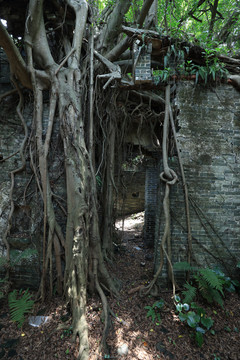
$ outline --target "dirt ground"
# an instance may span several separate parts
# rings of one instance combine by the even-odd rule
[[[203,347],[199,348],[191,337],[189,329],[185,324],[180,322],[174,310],[171,290],[164,289],[159,299],[151,296],[140,297],[138,292],[131,291],[138,286],[148,284],[153,275],[153,250],[145,249],[142,242],[143,212],[124,219],[124,228],[121,220],[115,224],[122,242],[120,247],[116,247],[114,262],[110,265],[110,270],[121,282],[122,287],[119,298],[108,295],[109,304],[112,311],[112,326],[109,332],[108,339],[109,353],[98,355],[98,349],[104,324],[101,302],[97,296],[88,299],[87,317],[89,326],[90,360],[105,359],[123,359],[127,360],[138,359],[142,360],[165,359],[187,360],[204,359],[221,360],[225,359],[240,360],[240,307],[239,294],[229,293],[225,297],[224,308],[205,306],[207,313],[214,321],[215,336],[209,333],[205,335]],[[44,359],[48,360],[59,359],[76,359],[78,344],[71,342],[71,314],[61,298],[56,298],[43,304],[35,304],[34,315],[43,315],[49,317],[47,323],[39,327],[30,326],[27,321],[20,330],[16,324],[10,321],[7,304],[3,302],[0,309],[0,359],[27,360]],[[154,302],[161,298],[165,301],[164,311],[160,312],[161,320],[151,321],[151,317],[147,317],[147,311],[144,306],[152,306]]]

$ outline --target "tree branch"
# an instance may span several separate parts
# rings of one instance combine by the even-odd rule
[[[68,5],[69,5],[74,9],[76,17],[75,28],[72,46],[72,48],[76,49],[76,52],[73,58],[73,62],[75,62],[75,66],[73,67],[78,67],[78,66],[80,59],[82,45],[83,35],[85,31],[86,27],[87,18],[88,12],[88,5],[86,0],[77,1],[75,0],[67,0]]]
[[[6,29],[0,21],[0,46],[2,46],[8,58],[10,65],[11,72],[14,77],[21,82],[22,85],[27,88],[32,89],[31,79],[25,63],[18,49],[14,43],[12,38],[11,38]]]
[[[139,27],[142,27],[143,24],[145,19],[148,14],[149,10],[152,5],[152,3],[155,1],[153,0],[145,0],[145,1],[141,9],[141,11],[137,20],[137,25],[138,23]]]
[[[223,43],[226,42],[226,41],[228,37],[231,33],[232,29],[232,26],[238,21],[240,13],[240,10],[238,9],[234,11],[233,12],[226,23],[222,28],[216,38],[218,41]]]
[[[197,4],[196,4],[179,20],[179,25],[186,20],[187,20],[187,19],[190,15],[192,18],[192,16],[195,12],[206,0],[199,0]]]
[[[209,37],[211,37],[213,32],[214,25],[216,20],[217,10],[219,0],[214,0],[214,4],[211,7],[211,12],[212,14],[210,23],[209,28]]]
[[[100,47],[106,50],[112,45],[116,42],[117,38],[121,31],[121,26],[125,15],[129,9],[131,3],[130,1],[122,0],[118,0],[105,26],[101,33],[100,40]]]

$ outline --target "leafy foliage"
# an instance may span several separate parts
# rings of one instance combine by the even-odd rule
[[[192,267],[189,263],[185,262],[179,262],[174,265],[175,270],[189,271],[193,272],[193,283],[189,284],[188,282],[184,284],[184,288],[187,289],[182,292],[184,296],[184,302],[189,303],[193,301],[196,297],[198,291],[204,299],[211,304],[215,302],[216,303],[223,307],[224,290],[231,291],[235,291],[237,286],[238,286],[238,282],[230,279],[229,277],[226,277],[224,273],[218,269],[213,270],[208,268],[200,268]]]
[[[185,303],[183,305],[181,302],[181,298],[178,296],[175,297],[176,305],[176,310],[178,314],[180,321],[185,322],[192,330],[196,330],[194,332],[195,339],[199,347],[203,346],[204,339],[203,335],[209,330],[211,329],[214,323],[215,322],[211,319],[212,318],[207,316],[205,310],[194,303],[191,303],[191,307],[190,305]],[[195,311],[189,309],[191,308],[195,310]]]
[[[182,292],[184,296],[184,302],[189,303],[190,303],[195,299],[197,291],[196,287],[193,286],[187,282],[188,283],[184,284],[184,288],[187,289],[182,291]]]
[[[34,304],[34,300],[31,300],[32,296],[27,289],[27,290],[24,291],[20,290],[18,295],[17,289],[15,290],[9,294],[8,300],[10,311],[11,320],[15,322],[17,322],[19,328],[21,328],[23,324],[25,319],[24,315],[29,313],[32,309]]]
[[[161,300],[155,302],[152,306],[145,306],[144,308],[148,311],[146,316],[149,317],[151,317],[153,322],[157,319],[158,322],[162,321],[161,320],[161,318],[159,312],[157,312],[157,309],[160,310],[163,308],[164,304],[164,300],[163,299],[159,299]]]

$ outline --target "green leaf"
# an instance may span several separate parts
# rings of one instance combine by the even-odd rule
[[[189,311],[190,307],[189,304],[185,303],[182,305],[182,306],[185,311]]]
[[[201,327],[197,326],[199,327],[196,327],[196,331],[201,333],[204,334],[205,334],[205,330]]]
[[[180,302],[181,300],[180,296],[176,295],[175,294],[174,298],[176,302]]]
[[[153,307],[157,307],[159,309],[163,308],[164,304],[164,300],[162,299],[160,299],[160,300],[154,303],[152,307],[155,308]]]
[[[213,326],[214,322],[211,318],[207,318],[203,317],[201,319],[202,326],[203,324],[207,329],[208,330]]]
[[[183,307],[181,303],[179,303],[176,305],[176,309],[179,313],[180,312],[182,311],[182,307]]]
[[[224,281],[212,270],[208,268],[204,269],[200,269],[199,271],[200,273],[207,282],[208,283],[210,287],[215,288],[223,294],[223,283]]]
[[[225,329],[224,330],[228,332],[231,332],[231,328],[227,326],[223,328]]]
[[[193,311],[189,311],[187,314],[187,319],[188,325],[192,327],[196,327],[200,321],[200,316]]]
[[[153,318],[152,319],[152,321],[154,321],[156,317],[156,314],[154,308],[150,306],[145,306],[145,309],[149,309],[146,316],[149,317]]]
[[[195,337],[197,343],[200,348],[203,344],[203,340],[204,342],[203,338],[203,334],[200,332],[196,332]]]
[[[188,317],[187,314],[181,313],[181,312],[178,314],[180,321],[184,322]]]
[[[187,318],[187,322],[190,327],[195,328],[196,326],[196,322],[195,322],[193,317],[189,316],[191,317]]]
[[[196,291],[197,291],[196,287],[193,286],[187,282],[188,283],[184,284],[184,288],[187,290],[182,291],[182,292],[184,296],[184,302],[187,303],[191,303],[196,296]]]

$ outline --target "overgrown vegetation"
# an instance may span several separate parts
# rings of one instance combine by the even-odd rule
[[[33,201],[34,195],[38,204],[40,213],[39,229],[42,253],[42,275],[39,294],[42,300],[55,289],[59,295],[65,294],[73,312],[73,338],[79,337],[79,359],[85,360],[89,358],[88,329],[85,316],[87,297],[87,292],[97,292],[102,300],[105,320],[103,338],[100,349],[104,349],[109,325],[109,312],[106,293],[118,295],[118,286],[107,270],[106,262],[112,259],[113,243],[114,194],[117,190],[115,171],[117,162],[124,163],[124,138],[137,123],[137,135],[139,139],[144,120],[150,123],[152,144],[163,149],[164,172],[159,176],[166,184],[164,208],[166,226],[161,253],[161,265],[146,293],[150,291],[162,269],[165,257],[168,262],[168,273],[175,292],[174,274],[171,261],[171,251],[169,189],[177,180],[177,175],[169,166],[168,161],[171,149],[169,131],[170,122],[173,135],[175,130],[171,102],[169,81],[172,76],[194,75],[197,83],[201,78],[205,83],[226,77],[228,71],[234,72],[240,64],[238,58],[233,61],[223,54],[233,55],[239,50],[239,4],[234,1],[181,1],[149,0],[129,1],[53,0],[49,1],[37,0],[14,2],[3,0],[0,4],[1,17],[7,21],[6,27],[0,22],[0,45],[6,53],[11,66],[11,80],[19,99],[17,111],[23,129],[24,139],[16,154],[21,165],[11,170],[11,181],[6,225],[3,240],[7,254],[5,265],[10,266],[11,253],[8,237],[13,229],[13,215],[16,208],[16,176],[26,169],[33,174],[18,200],[19,204]],[[152,54],[153,73],[156,81],[151,86],[166,85],[166,96],[164,101],[158,93],[136,91],[134,82],[127,76],[129,64],[133,65],[130,51],[137,37],[142,49],[146,42],[157,42]],[[222,276],[208,269],[198,269],[193,274],[199,293],[210,302],[216,301],[221,305],[225,283]],[[21,325],[24,312],[30,310],[31,301],[26,291],[20,300],[15,291],[10,297],[16,319]],[[62,175],[66,186],[66,194],[57,194],[56,182]],[[196,288],[188,282],[184,296],[190,301],[196,294]],[[24,110],[30,98],[32,118],[27,120]],[[165,117],[161,119],[159,134],[155,131],[158,114],[165,113]],[[158,301],[149,310],[149,314],[154,320],[155,308],[163,306]],[[188,261],[191,256],[191,236],[188,223]],[[21,48],[15,38],[23,39]],[[0,101],[8,97],[8,93],[1,95]],[[193,320],[199,325],[197,312]],[[185,185],[187,209],[187,190]],[[190,213],[186,210],[188,221]]]
[[[219,305],[223,307],[224,303],[224,291],[234,292],[240,285],[237,280],[233,280],[226,276],[223,272],[218,269],[200,268],[195,267],[186,262],[182,262],[174,264],[174,269],[180,271],[190,271],[192,274],[192,279],[191,283],[187,282],[184,285],[185,290],[182,291],[183,297],[184,295],[183,301],[189,304],[196,299],[199,294],[210,304],[214,303]]]

